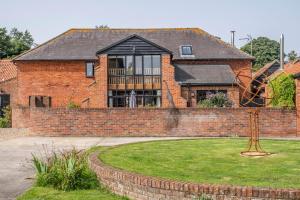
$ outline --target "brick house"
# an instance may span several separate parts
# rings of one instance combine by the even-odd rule
[[[5,107],[9,105],[14,104],[14,100],[16,99],[17,87],[17,67],[15,66],[11,60],[0,60],[0,115],[2,115],[2,111],[1,110]]]
[[[235,107],[239,107],[240,95],[240,89],[236,83],[236,74],[241,75],[239,81],[245,86],[250,84],[252,57],[245,53],[198,28],[168,28],[164,29],[71,29],[43,44],[15,58],[14,62],[18,69],[18,95],[17,104],[23,106],[41,106],[64,107],[71,101],[83,107],[95,108],[118,107],[129,107],[130,97],[134,93],[137,107],[168,107],[172,105],[179,107],[196,107],[198,101],[206,98],[208,93],[223,92],[233,101]]]

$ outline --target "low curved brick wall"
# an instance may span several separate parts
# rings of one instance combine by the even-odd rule
[[[255,187],[245,187],[222,185],[199,184],[176,181],[140,175],[111,167],[106,165],[99,160],[97,156],[100,152],[95,152],[89,158],[89,164],[92,170],[96,172],[97,176],[101,181],[105,185],[115,193],[121,195],[123,195],[135,200],[160,200],[164,199],[173,200],[189,200],[196,199],[203,194],[214,199],[219,200],[239,199],[248,200],[253,199],[257,200],[270,199],[300,199],[300,190],[286,189],[257,188]]]

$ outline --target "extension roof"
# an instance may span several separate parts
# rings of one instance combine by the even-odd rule
[[[17,69],[16,65],[13,64],[12,60],[0,60],[0,83],[3,82],[13,79],[17,77]]]
[[[175,73],[175,80],[180,83],[178,84],[185,85],[189,84],[192,85],[201,85],[206,86],[215,85],[213,86],[220,85],[218,86],[227,85],[234,85],[236,84],[235,77],[234,73],[229,65],[188,65],[176,64]]]
[[[202,60],[213,59],[248,59],[253,60],[254,58],[247,54],[198,28],[165,28],[161,29],[71,29],[44,43],[35,48],[28,51],[15,58],[16,61],[37,60],[93,60],[97,59],[96,52],[106,48],[133,35],[141,37],[148,41],[149,41],[172,52],[173,59],[198,59]],[[184,58],[180,56],[179,49],[181,45],[192,45],[194,57],[190,58]]]

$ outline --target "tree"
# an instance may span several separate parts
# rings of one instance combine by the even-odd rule
[[[288,52],[288,58],[290,62],[293,61],[295,61],[296,60],[298,55],[297,54],[293,49],[289,54]]]
[[[252,40],[253,46],[253,55],[256,59],[253,64],[254,71],[255,70],[257,70],[262,67],[266,64],[277,59],[279,60],[280,56],[280,46],[279,42],[270,39],[266,37],[258,37],[258,38]],[[250,42],[240,48],[242,49],[241,50],[249,54],[251,53],[251,42]]]
[[[17,28],[13,28],[8,35],[6,28],[0,28],[0,58],[11,58],[16,56],[30,49],[33,43],[33,39],[32,36],[27,30],[24,32],[19,31]]]

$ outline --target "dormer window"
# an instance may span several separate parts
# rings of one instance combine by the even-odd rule
[[[181,55],[184,56],[189,56],[193,55],[192,50],[192,46],[190,45],[182,45],[181,48]]]

